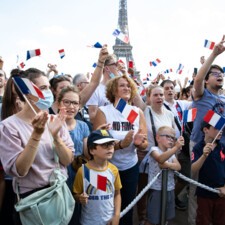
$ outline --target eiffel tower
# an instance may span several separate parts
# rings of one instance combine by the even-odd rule
[[[113,47],[114,53],[119,59],[121,57],[126,58],[126,62],[128,66],[128,62],[131,61],[133,62],[134,75],[139,76],[139,72],[136,71],[136,69],[132,53],[132,48],[133,48],[130,44],[130,40],[129,43],[125,43],[119,39],[117,38],[116,37],[115,44]],[[124,34],[128,35],[129,38],[128,22],[127,11],[127,0],[120,0],[119,5],[119,12],[118,25],[118,29]]]

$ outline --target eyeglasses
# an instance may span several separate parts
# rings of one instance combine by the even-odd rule
[[[115,146],[115,142],[106,142],[108,143],[98,144],[98,145],[105,149],[108,149],[110,147]]]
[[[82,81],[84,82],[80,82],[80,84],[89,84],[89,82],[87,81]]]
[[[172,139],[170,140],[174,141],[176,140],[176,137],[169,135],[165,134],[162,134],[158,136],[165,137],[168,139]]]
[[[71,104],[75,107],[79,106],[79,102],[75,101],[72,101],[65,99],[63,100],[62,101],[62,102],[65,107],[69,107]]]
[[[212,72],[209,74],[211,74],[216,77],[219,77],[221,74],[223,78],[225,75],[224,73],[220,72]]]
[[[108,64],[105,66],[117,66],[117,63],[113,62],[115,63]]]

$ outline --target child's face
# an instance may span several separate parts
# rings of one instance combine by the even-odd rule
[[[112,142],[108,142],[103,144],[98,144],[96,145],[96,149],[94,149],[90,150],[90,151],[94,158],[102,159],[103,160],[107,160],[112,158],[114,151],[115,142],[113,140]]]
[[[211,126],[207,129],[206,127],[205,132],[205,137],[208,138],[214,139],[217,135],[219,132],[220,132],[220,133],[217,138],[217,140],[221,140],[220,139],[222,135],[222,131],[221,133],[220,131],[216,129],[212,126]]]
[[[174,146],[176,138],[175,135],[175,133],[170,130],[166,129],[162,131],[158,134],[157,135],[157,140],[158,144],[165,148],[172,148]]]

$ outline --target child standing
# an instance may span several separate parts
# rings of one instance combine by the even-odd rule
[[[121,203],[120,189],[122,187],[118,170],[115,166],[107,161],[113,157],[115,143],[116,139],[113,138],[107,130],[96,130],[91,133],[88,138],[87,142],[88,152],[91,156],[91,160],[86,164],[78,170],[73,187],[73,191],[75,195],[75,199],[82,204],[81,221],[80,219],[81,225],[91,225],[95,224],[102,225],[118,225],[119,223]],[[83,174],[85,174],[85,178],[83,178]],[[82,174],[82,168],[84,172]]]
[[[161,169],[170,169],[168,172],[167,198],[166,216],[166,220],[171,220],[175,215],[175,203],[174,190],[175,186],[174,181],[174,174],[172,170],[180,170],[181,166],[175,156],[175,154],[184,144],[184,140],[182,136],[178,138],[175,144],[176,137],[175,136],[175,131],[172,127],[164,126],[158,129],[156,136],[158,146],[151,147],[150,152],[149,170],[148,181],[152,180]],[[151,187],[149,194],[148,204],[147,211],[147,215],[148,221],[144,224],[146,225],[160,224],[161,206],[161,196],[162,184],[161,179],[157,179],[157,180]]]
[[[196,191],[197,199],[197,212],[196,225],[201,225],[216,224],[220,225],[225,224],[225,200],[224,196],[225,176],[225,145],[219,141],[223,132],[219,133],[220,131],[215,128],[206,122],[202,122],[201,128],[204,134],[204,138],[198,143],[194,147],[192,153],[192,173],[198,173],[198,181],[203,184],[204,184],[213,188],[217,188],[221,191],[219,195],[201,188],[197,187]],[[216,142],[212,143],[215,138],[216,138]]]

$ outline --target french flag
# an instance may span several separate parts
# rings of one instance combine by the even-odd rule
[[[107,177],[103,176],[97,173],[99,172],[95,171],[94,171],[90,169],[86,166],[83,163],[82,165],[83,173],[83,177],[93,186],[98,189],[104,191],[106,191],[107,181]]]
[[[176,72],[176,73],[181,74],[183,70],[184,66],[181,64],[179,64],[178,68]]]
[[[125,34],[124,34],[120,31],[117,29],[115,29],[113,33],[113,36],[117,37],[119,39],[125,43],[128,44],[129,42],[129,36]]]
[[[59,53],[61,60],[64,56],[65,58],[65,53],[64,49],[60,49],[59,52]]]
[[[192,122],[195,120],[197,112],[197,108],[191,108],[193,109],[185,110],[183,112],[183,123]]]
[[[164,71],[164,73],[168,73],[173,72],[172,69],[166,69],[168,70]]]
[[[129,61],[128,64],[128,68],[133,68],[133,61]]]
[[[22,70],[25,66],[25,63],[23,62],[22,61],[19,65],[19,66]]]
[[[212,110],[209,110],[204,117],[204,121],[213,126],[215,129],[220,130],[222,129],[225,123],[225,118],[224,118]]]
[[[13,78],[14,82],[21,92],[22,93],[25,95],[30,94],[37,100],[40,98],[45,99],[44,95],[43,94],[40,89],[29,80],[30,79],[18,77],[15,77]]]
[[[155,61],[150,61],[150,66],[153,66],[155,67],[162,61],[157,58]]]
[[[127,120],[128,121],[129,121],[132,125],[138,116],[138,113],[135,111],[131,105],[128,105],[124,99],[120,98],[120,99],[117,104],[116,107],[116,109],[122,113],[122,114]]]
[[[87,47],[96,48],[102,48],[102,45],[98,42],[97,42],[93,45],[87,45]]]
[[[204,46],[205,48],[209,48],[209,49],[213,50],[214,46],[215,46],[215,42],[211,42],[211,41],[205,39]]]
[[[25,60],[28,60],[33,57],[38,56],[42,55],[41,54],[41,53],[40,49],[37,49],[33,50],[28,50],[27,53],[27,59]]]

